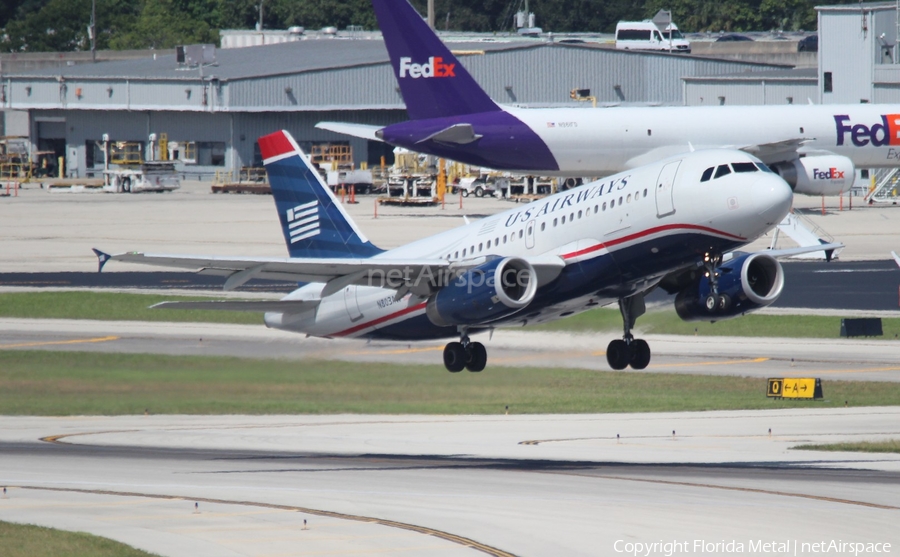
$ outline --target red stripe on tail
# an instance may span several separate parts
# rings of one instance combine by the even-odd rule
[[[268,135],[260,137],[258,141],[263,161],[287,153],[293,152],[295,149],[287,135],[284,131],[279,131]]]

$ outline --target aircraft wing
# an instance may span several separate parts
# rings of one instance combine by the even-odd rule
[[[767,164],[790,160],[798,158],[798,150],[807,142],[812,140],[808,138],[794,138],[780,141],[761,144],[740,146],[737,148],[755,156]]]
[[[441,259],[335,258],[261,258],[179,255],[128,252],[112,255],[93,249],[99,260],[99,272],[111,260],[148,265],[188,269],[203,274],[227,277],[223,290],[231,290],[254,278],[325,284],[320,296],[325,297],[335,293],[350,285],[374,286],[425,295],[431,292],[435,285],[456,277],[455,272],[479,266],[488,260],[483,257],[454,263]],[[558,257],[538,257],[531,260],[539,279],[549,282],[556,277],[565,263]]]
[[[264,301],[245,301],[217,300],[215,301],[201,301],[163,302],[153,305],[151,309],[211,310],[262,312],[298,313],[305,310],[314,308],[319,304],[319,300],[286,300]]]
[[[315,125],[316,128],[331,131],[342,134],[374,141],[383,141],[380,137],[376,136],[376,132],[384,127],[382,126],[377,126],[361,124],[334,122],[320,122]]]

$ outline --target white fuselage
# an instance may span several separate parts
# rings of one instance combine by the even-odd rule
[[[749,163],[756,159],[740,151],[713,149],[667,159],[581,186],[388,251],[376,256],[391,259],[441,259],[453,262],[475,261],[490,256],[515,256],[533,260],[549,257],[561,258],[573,274],[565,279],[574,285],[572,297],[541,298],[541,283],[538,291],[541,307],[535,308],[541,315],[528,322],[543,322],[615,300],[619,294],[603,295],[604,289],[635,292],[652,288],[666,273],[699,260],[705,250],[730,249],[754,240],[777,224],[789,210],[792,192],[781,178],[768,171],[737,173],[700,182],[705,169],[736,162]],[[395,300],[395,289],[352,285],[322,299],[317,307],[300,314],[266,313],[267,326],[320,336],[383,336],[406,339],[401,323],[424,316],[426,298],[408,294]],[[592,274],[591,267],[600,261],[615,262],[623,271],[613,282]],[[410,338],[434,338],[448,335],[447,328],[433,327],[420,319]],[[314,299],[324,287],[323,283],[306,284],[284,299]],[[521,317],[506,322],[522,324]]]
[[[835,154],[847,157],[858,167],[900,167],[900,106],[892,105],[860,104],[853,105],[716,106],[712,107],[630,107],[549,109],[506,108],[509,112],[528,125],[546,144],[558,163],[561,175],[572,176],[603,175],[638,166],[693,149],[720,147],[742,149],[762,145],[793,139],[808,139],[799,150],[800,154]],[[839,127],[835,117],[847,116]]]

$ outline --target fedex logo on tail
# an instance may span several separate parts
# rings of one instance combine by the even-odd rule
[[[852,144],[858,147],[862,147],[871,144],[875,146],[900,145],[900,114],[881,115],[881,122],[870,126],[862,124],[849,124],[850,117],[846,115],[835,115],[837,135],[837,146],[843,146],[848,133]]]
[[[814,179],[819,180],[840,180],[844,179],[845,172],[833,167],[825,170],[821,170],[817,168],[813,168],[813,175]]]
[[[423,64],[413,63],[411,57],[401,57],[399,67],[399,78],[409,77],[414,79],[421,78],[434,78],[455,77],[455,63],[445,63],[441,57],[429,57],[428,62]]]

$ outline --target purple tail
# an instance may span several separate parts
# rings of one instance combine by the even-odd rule
[[[457,116],[501,110],[477,83],[429,27],[426,22],[407,0],[372,0],[376,15],[410,118],[414,120]]]

